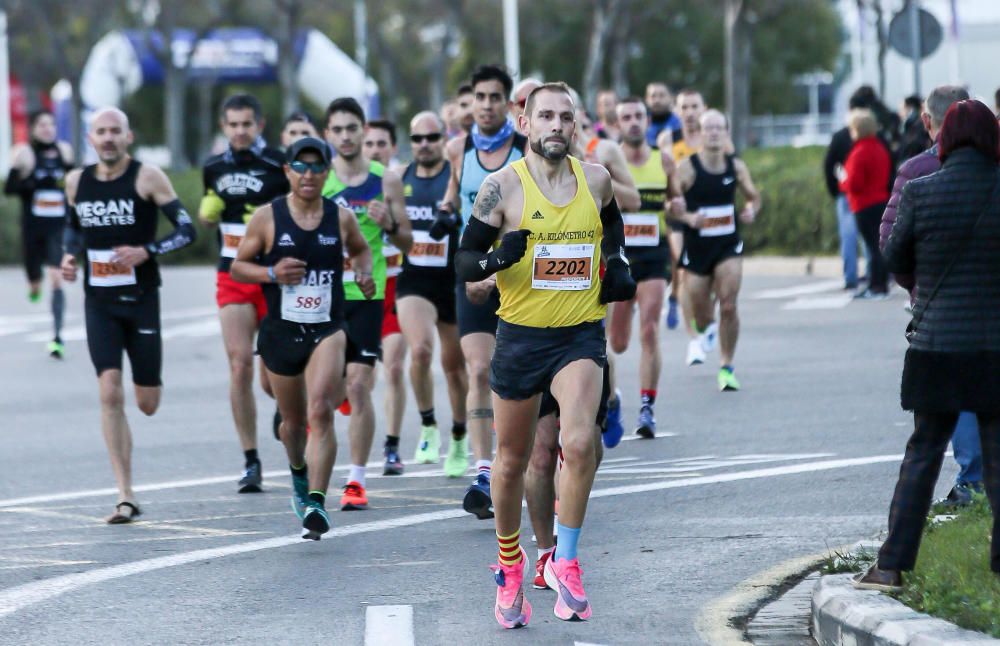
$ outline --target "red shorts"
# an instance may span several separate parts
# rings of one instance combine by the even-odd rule
[[[401,330],[396,310],[396,277],[388,277],[385,288],[381,335],[383,339],[393,334],[400,334]]]
[[[258,323],[267,314],[267,308],[261,285],[237,282],[231,277],[229,273],[220,271],[217,275],[217,289],[216,296],[217,304],[220,309],[225,305],[234,304],[249,304],[255,306]]]

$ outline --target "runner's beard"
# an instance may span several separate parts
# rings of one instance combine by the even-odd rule
[[[569,148],[568,143],[564,142],[563,148],[559,151],[546,150],[543,142],[540,138],[539,140],[530,142],[531,149],[537,154],[551,161],[560,161],[566,158],[569,153]]]

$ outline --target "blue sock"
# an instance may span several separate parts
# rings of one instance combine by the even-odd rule
[[[560,559],[566,559],[570,560],[577,557],[577,544],[580,536],[581,528],[571,528],[557,522],[557,531],[558,539],[554,556],[553,558],[557,561]]]
[[[723,370],[725,370],[732,374],[734,373],[734,369],[732,365],[725,365],[721,366]]]

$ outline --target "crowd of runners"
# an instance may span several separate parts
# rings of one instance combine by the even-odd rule
[[[591,617],[576,549],[595,473],[605,449],[616,447],[626,431],[613,357],[629,348],[638,309],[639,413],[631,430],[641,438],[656,438],[661,335],[676,328],[687,344],[687,365],[698,366],[719,346],[718,390],[739,391],[734,369],[743,247],[739,229],[753,221],[762,203],[746,165],[733,154],[726,117],[690,87],[673,96],[663,83],[650,83],[643,98],[599,94],[595,119],[568,85],[528,79],[516,84],[502,66],[484,65],[440,111],[420,111],[407,126],[413,161],[400,165],[396,123],[369,119],[356,99],[336,98],[319,121],[302,111],[286,117],[279,148],[262,139],[265,116],[253,95],[231,95],[218,114],[228,147],[205,163],[197,220],[218,239],[216,299],[229,370],[231,415],[245,462],[238,493],[263,490],[253,375],[276,404],[272,430],[287,451],[293,506],[305,538],[318,540],[332,525],[326,500],[338,447],[334,410],[350,415],[347,436],[350,466],[339,509],[367,509],[366,467],[378,427],[384,429],[384,475],[400,475],[406,469],[399,450],[407,392],[411,390],[421,419],[414,464],[438,464],[447,478],[473,477],[460,504],[477,519],[494,519],[498,544],[496,620],[507,629],[528,624],[532,609],[522,589],[528,558],[520,542],[521,504],[526,497],[537,545],[532,585],[556,590],[555,614],[566,621]],[[98,162],[72,170],[71,152],[57,142],[51,113],[32,116],[30,144],[16,149],[6,189],[23,200],[24,254],[32,302],[41,300],[43,266],[48,268],[54,335],[47,352],[62,358],[63,281],[83,280],[88,346],[99,384],[102,429],[119,489],[119,501],[107,523],[128,523],[142,513],[131,482],[132,439],[124,409],[123,354],[128,354],[138,407],[146,416],[156,413],[161,397],[160,276],[156,259],[193,243],[198,228],[162,171],[129,156],[132,134],[126,113],[110,107],[94,113],[86,135]],[[435,345],[447,389],[451,423],[444,448],[434,394]],[[172,223],[170,234],[156,239],[158,211]],[[371,397],[377,378],[385,380],[381,407]]]

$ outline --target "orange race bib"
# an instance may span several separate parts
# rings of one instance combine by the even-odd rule
[[[534,248],[532,284],[533,289],[569,291],[576,291],[590,289],[592,282],[594,244],[571,245],[567,244],[536,244]]]
[[[735,214],[735,206],[731,204],[729,205],[702,207],[699,212],[704,216],[704,223],[699,232],[701,237],[714,237],[727,235],[735,233],[736,229]]]
[[[626,242],[626,246],[632,247],[651,246],[658,246],[660,242],[660,218],[658,214],[642,213],[628,213],[622,215]]]
[[[408,261],[414,266],[443,268],[447,266],[448,262],[449,240],[448,236],[438,241],[431,238],[429,232],[414,230],[413,235],[413,245],[407,255]]]
[[[115,252],[109,250],[98,250],[88,249],[87,254],[89,269],[89,285],[96,287],[112,287],[132,285],[136,285],[136,280],[134,268],[127,268],[114,264],[111,260]]]
[[[228,258],[236,258],[239,246],[246,234],[246,225],[242,223],[224,223],[219,224],[222,238],[222,247],[221,256]]]

